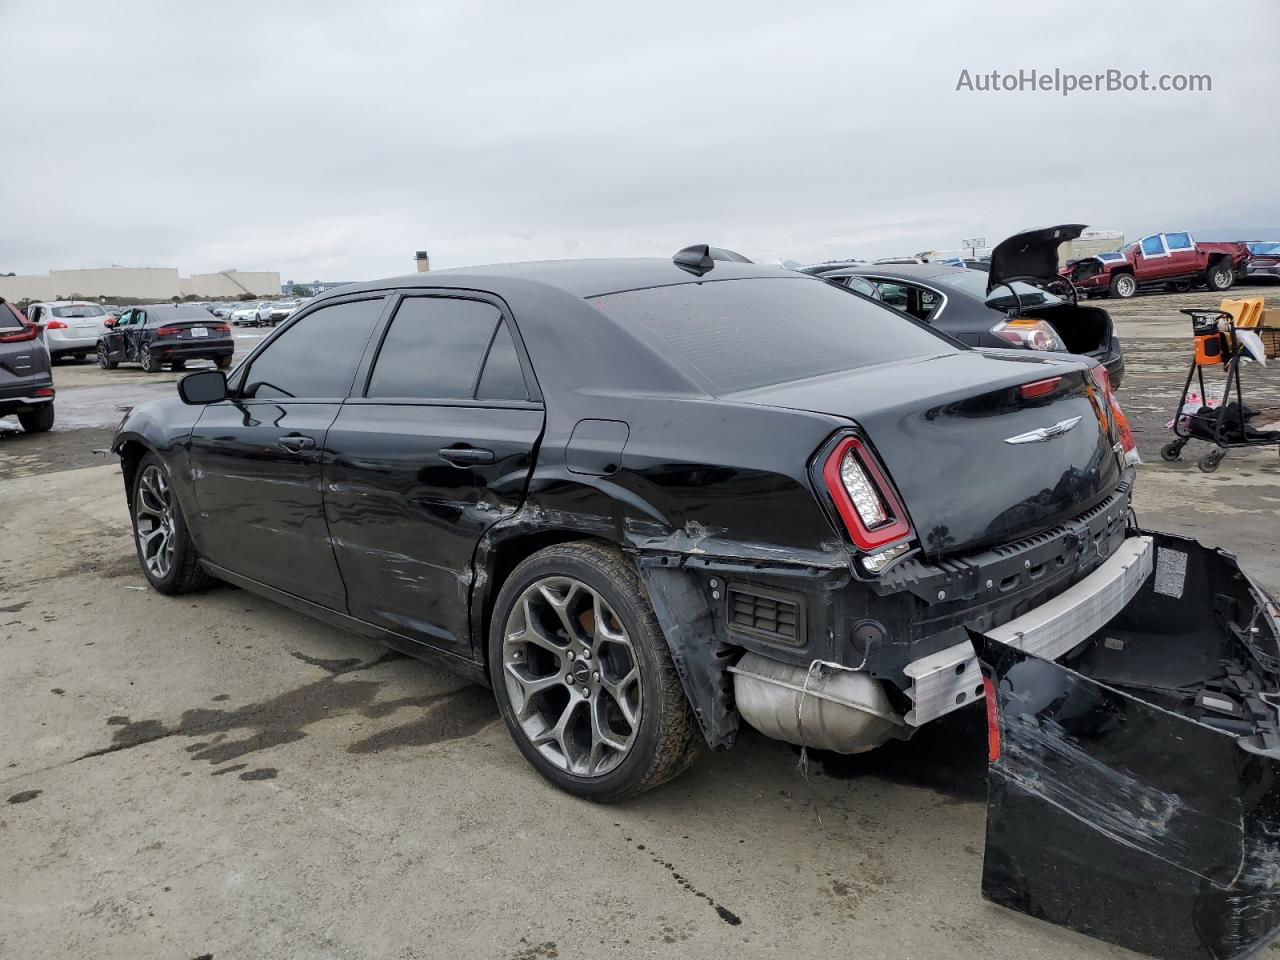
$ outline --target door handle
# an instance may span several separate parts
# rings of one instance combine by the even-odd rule
[[[291,434],[279,438],[277,442],[278,445],[293,452],[298,452],[315,448],[316,442],[313,437],[295,434]]]
[[[495,462],[495,453],[490,449],[456,446],[439,449],[438,453],[441,458],[454,465],[461,466],[491,464]]]

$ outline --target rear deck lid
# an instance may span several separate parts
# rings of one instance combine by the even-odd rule
[[[997,286],[1015,281],[1044,284],[1059,275],[1059,260],[1058,251],[1061,244],[1078,238],[1087,226],[1082,224],[1064,224],[1026,230],[1013,235],[999,243],[992,251],[988,276],[987,292],[991,293]]]
[[[845,416],[857,423],[867,435],[898,489],[925,553],[933,557],[1021,539],[1078,515],[1108,495],[1122,479],[1122,468],[1106,428],[1105,411],[1089,376],[1089,363],[1059,356],[1043,357],[1012,351],[969,351],[921,360],[905,361],[739,393],[731,399]]]

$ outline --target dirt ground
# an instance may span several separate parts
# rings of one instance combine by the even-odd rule
[[[81,366],[57,367],[59,425],[52,434],[28,438],[0,423],[0,644],[0,958],[439,958],[818,956],[1049,958],[1130,956],[1125,952],[989,905],[979,895],[984,819],[985,738],[981,711],[961,711],[905,743],[857,758],[814,757],[805,778],[792,749],[747,732],[732,752],[704,757],[681,780],[617,808],[593,806],[557,793],[533,774],[508,739],[487,691],[229,587],[178,599],[148,590],[134,558],[117,466],[101,454],[125,407],[172,388],[172,376]],[[1189,322],[1176,309],[1217,299],[1194,293],[1105,303],[1118,320],[1130,367],[1120,394],[1143,451],[1136,508],[1143,525],[1191,534],[1235,551],[1269,589],[1280,592],[1280,458],[1274,448],[1231,454],[1214,475],[1158,458],[1191,349]],[[1280,364],[1246,373],[1250,402],[1280,407]]]

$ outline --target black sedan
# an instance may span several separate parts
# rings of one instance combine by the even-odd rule
[[[1123,353],[1110,314],[1102,308],[1077,303],[1069,284],[1058,276],[1058,246],[1081,231],[1083,226],[1067,225],[1018,233],[996,247],[985,270],[936,263],[821,265],[804,270],[886,304],[975,347],[1019,347],[1081,354],[1104,364],[1117,388],[1124,375]]]
[[[1123,574],[1150,557],[1150,543],[1128,527],[1132,441],[1097,364],[1082,358],[1022,350],[975,351],[900,313],[801,273],[720,259],[698,246],[667,260],[569,261],[435,272],[341,288],[308,304],[262,342],[229,377],[216,370],[187,375],[176,397],[134,406],[112,442],[121,459],[140,563],[154,588],[173,595],[224,580],[491,684],[515,743],[537,770],[566,791],[601,801],[633,796],[680,773],[700,746],[729,747],[742,719],[773,737],[851,753],[871,748],[982,697],[982,684],[966,624],[1043,639],[1037,650],[1053,657],[1086,639],[1100,602],[1124,602],[1136,588]],[[1071,600],[1040,607],[1076,584]]]
[[[151,304],[128,308],[114,321],[108,320],[106,333],[99,338],[97,349],[98,364],[104,369],[115,369],[120,362],[137,362],[148,372],[157,372],[167,363],[173,370],[182,370],[189,360],[212,360],[219,369],[229,369],[235,349],[230,326],[210,314],[205,306],[190,304]]]

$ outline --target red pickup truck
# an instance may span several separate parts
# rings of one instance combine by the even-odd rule
[[[1111,296],[1124,299],[1134,296],[1140,289],[1158,287],[1173,289],[1187,289],[1193,284],[1201,284],[1214,291],[1225,291],[1239,278],[1244,276],[1251,254],[1246,244],[1234,242],[1210,243],[1196,242],[1188,231],[1149,235],[1114,252],[1100,254],[1069,262],[1060,272],[1087,296]]]

